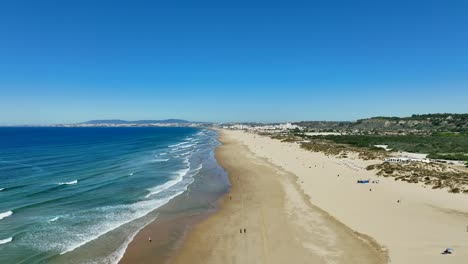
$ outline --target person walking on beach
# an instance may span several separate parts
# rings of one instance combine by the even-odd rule
[[[242,233],[242,227],[240,230],[240,233]]]
[[[148,239],[151,244],[152,240],[150,236]]]
[[[244,233],[246,233],[246,229],[244,227]]]

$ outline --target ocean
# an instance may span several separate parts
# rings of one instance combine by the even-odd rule
[[[122,256],[131,240],[144,226],[158,218],[158,209],[174,198],[183,194],[187,196],[185,210],[198,212],[211,208],[211,202],[226,192],[229,184],[225,173],[215,160],[214,151],[219,144],[216,131],[206,129],[170,127],[91,128],[26,127],[22,128],[0,128],[0,263],[117,263]],[[190,199],[192,186],[199,186],[192,191],[204,194],[204,199]]]

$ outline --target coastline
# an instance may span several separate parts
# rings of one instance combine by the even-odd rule
[[[214,150],[218,144],[216,132],[195,128],[107,128],[103,129],[49,128],[17,128],[0,132],[12,135],[12,141],[2,142],[4,157],[10,157],[1,165],[2,182],[2,210],[0,246],[0,263],[40,262],[55,263],[116,263],[122,258],[128,246],[140,230],[156,219],[178,219],[179,215],[195,215],[213,210],[211,203],[227,190],[227,177],[214,158]],[[172,232],[183,236],[183,230]],[[188,193],[196,200],[186,199]],[[172,200],[171,206],[163,206]]]
[[[167,263],[176,255],[181,244],[184,240],[186,236],[195,225],[208,217],[215,209],[207,209],[204,211],[195,212],[191,213],[184,210],[174,209],[184,203],[176,198],[160,208],[161,213],[159,217],[140,230],[129,244],[123,256],[119,261],[118,264],[145,263]],[[152,240],[151,244],[148,240],[150,236]]]
[[[175,197],[152,213],[158,215],[155,219],[139,230],[127,246],[123,255],[118,261],[118,263],[166,263],[176,254],[187,233],[189,233],[193,226],[204,219],[217,210],[218,206],[218,201],[227,191],[229,184],[226,173],[218,164],[214,156],[215,148],[210,149],[210,157],[205,157],[200,165],[201,170],[197,174],[192,183],[187,187],[186,191]]]
[[[184,242],[180,250],[170,263],[311,263],[351,263],[385,263],[387,258],[384,250],[371,239],[357,234],[322,210],[312,205],[305,195],[297,187],[293,176],[262,158],[256,156],[245,146],[225,131],[219,131],[221,144],[216,150],[216,158],[221,166],[227,171],[231,182],[231,190],[220,200],[220,209],[203,221],[196,224]]]
[[[216,147],[216,161],[227,171],[231,184],[231,189],[218,200],[218,207],[198,217],[186,216],[182,222],[172,219],[165,225],[158,221],[142,230],[134,239],[144,241],[135,245],[133,254],[146,255],[144,263],[277,263],[443,263],[465,263],[468,258],[468,244],[466,240],[466,223],[468,219],[466,208],[467,196],[449,194],[443,190],[426,189],[420,185],[398,182],[391,179],[379,177],[372,171],[365,170],[365,166],[377,161],[363,161],[353,157],[341,159],[320,153],[303,150],[296,143],[286,143],[263,136],[237,131],[219,130],[219,140],[223,145]],[[147,240],[147,229],[156,234],[183,225],[183,236],[167,251],[168,247],[150,251],[149,255],[144,254]],[[379,180],[379,184],[365,185],[356,184],[356,180],[361,178]],[[455,248],[455,254],[449,256],[441,255],[441,251],[448,247]],[[121,263],[133,263],[129,259],[124,257]],[[245,228],[247,233],[239,232]]]

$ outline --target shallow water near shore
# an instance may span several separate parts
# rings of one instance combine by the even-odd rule
[[[0,257],[0,263],[115,263],[122,257],[128,245],[140,229],[166,213],[159,211],[172,199],[178,197],[177,213],[184,214],[209,210],[211,202],[224,193],[228,185],[224,172],[216,163],[213,152],[218,143],[216,131],[192,128],[1,128],[0,133]],[[185,196],[191,199],[180,199]]]

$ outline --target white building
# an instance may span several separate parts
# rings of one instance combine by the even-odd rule
[[[389,157],[391,158],[387,158],[383,161],[387,162],[392,163],[405,163],[410,161],[410,159],[405,157]]]
[[[250,125],[236,124],[228,126],[223,126],[223,128],[226,128],[240,130],[245,130],[264,131],[285,130],[290,130],[298,128],[300,129],[300,127],[291,123],[285,123],[283,124],[273,125],[269,124],[253,126]]]
[[[387,158],[383,161],[391,163],[402,163],[413,162],[417,162],[430,163],[431,161],[430,159],[424,158],[418,158],[400,157],[389,157],[391,158]]]
[[[294,129],[299,128],[299,126],[291,124],[292,123],[286,123],[284,124],[280,124],[279,123],[278,128],[284,130],[290,129]]]

